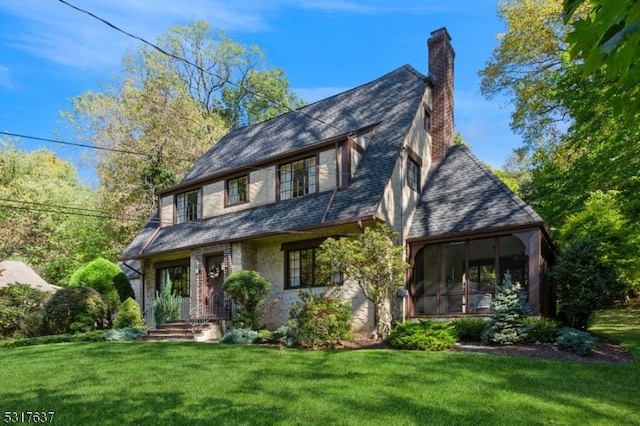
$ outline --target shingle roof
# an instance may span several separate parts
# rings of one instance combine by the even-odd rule
[[[407,238],[433,237],[442,235],[525,225],[542,226],[544,221],[538,214],[503,183],[464,146],[452,146],[444,160],[433,167],[428,176]]]
[[[348,188],[337,191],[325,219],[326,224],[373,217],[392,172],[403,142],[415,115],[419,110],[428,82],[427,78],[409,65],[405,65],[369,83],[264,122],[232,131],[200,158],[181,183],[185,185],[288,153],[311,147],[329,139],[376,124],[375,135],[371,140]],[[156,253],[209,244],[322,225],[322,220],[331,198],[332,192],[325,192],[215,217],[159,229],[149,224],[123,253],[122,258],[141,257]]]

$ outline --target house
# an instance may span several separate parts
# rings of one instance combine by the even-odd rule
[[[20,261],[8,260],[0,261],[0,288],[16,283],[27,284],[33,288],[41,291],[54,293],[63,287],[56,286],[48,283],[26,264]]]
[[[264,319],[271,329],[287,323],[290,306],[298,300],[298,289],[314,285],[314,259],[318,246],[328,237],[357,235],[376,222],[385,222],[400,234],[398,243],[405,248],[411,269],[407,277],[408,298],[392,301],[405,304],[405,309],[395,309],[408,317],[478,314],[488,313],[489,303],[507,269],[525,292],[534,313],[544,313],[552,311],[553,301],[545,273],[551,253],[551,240],[543,220],[481,164],[465,146],[453,146],[453,50],[445,28],[433,32],[428,41],[428,77],[407,64],[363,85],[261,123],[233,130],[198,160],[179,185],[159,192],[159,212],[126,248],[121,260],[138,260],[142,266],[142,309],[149,314],[156,293],[170,279],[183,300],[182,316],[194,318],[227,316],[229,303],[222,291],[223,279],[233,271],[245,269],[256,270],[273,284],[271,308]],[[344,296],[352,301],[355,333],[372,331],[373,310],[354,283],[347,279],[342,286]]]

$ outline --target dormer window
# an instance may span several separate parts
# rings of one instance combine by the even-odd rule
[[[201,218],[201,190],[195,190],[176,195],[176,223],[182,223],[196,220]]]
[[[236,178],[227,180],[226,194],[227,196],[227,205],[231,205],[243,203],[249,201],[247,187],[248,189],[248,176],[246,175]]]
[[[299,197],[316,192],[318,186],[316,169],[317,163],[316,156],[307,158],[280,165],[279,170],[279,192],[280,200],[284,200]]]
[[[423,114],[424,114],[423,127],[425,131],[429,134],[431,133],[431,110],[428,106],[424,105],[424,109]]]

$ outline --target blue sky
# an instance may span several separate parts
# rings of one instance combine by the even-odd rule
[[[480,80],[477,73],[489,59],[497,36],[506,29],[496,16],[497,0],[404,0],[400,1],[368,0],[271,0],[267,1],[169,0],[68,0],[68,2],[108,20],[122,29],[151,41],[172,25],[187,25],[195,20],[206,20],[215,28],[224,29],[233,40],[245,44],[256,44],[265,52],[270,65],[284,69],[294,91],[307,101],[314,101],[368,82],[407,63],[426,74],[427,64],[426,41],[432,31],[445,26],[449,31],[456,54],[455,69],[455,125],[480,159],[494,167],[500,167],[522,140],[509,129],[510,108],[504,99],[485,100],[480,93]],[[58,1],[52,0],[1,0],[0,8],[0,131],[77,142],[60,113],[71,108],[70,99],[89,90],[97,91],[119,71],[127,49],[137,48],[141,43]],[[90,165],[80,159],[79,148],[22,139],[18,147],[29,150],[44,146],[77,164],[84,179],[95,184]]]

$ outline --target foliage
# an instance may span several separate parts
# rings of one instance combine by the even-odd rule
[[[521,290],[512,283],[511,278],[511,274],[507,271],[504,275],[502,285],[498,287],[498,291],[495,298],[491,301],[491,309],[493,313],[489,320],[487,328],[483,334],[482,338],[483,342],[491,342],[503,345],[509,345],[521,342],[525,340],[529,331],[529,327],[524,320],[531,315],[531,310],[526,302]]]
[[[404,254],[403,247],[393,245],[398,235],[385,224],[378,224],[373,227],[366,228],[363,233],[354,239],[344,238],[337,239],[329,238],[322,243],[317,255],[316,264],[320,279],[328,284],[333,282],[336,272],[343,272],[346,278],[356,281],[365,298],[373,304],[375,312],[374,321],[375,332],[379,338],[384,338],[391,327],[391,315],[388,308],[391,297],[404,286],[405,272],[409,266],[403,259]]]
[[[635,0],[618,0],[614,2],[599,0],[564,0],[564,19],[567,23],[573,16],[576,10],[586,2],[591,11],[573,23],[573,29],[566,39],[570,44],[571,57],[581,60],[580,69],[586,78],[596,72],[602,74],[608,87],[607,94],[608,99],[607,106],[623,120],[639,114],[640,79],[637,72],[638,60],[640,56],[640,4]]]
[[[602,262],[598,242],[591,239],[577,239],[572,241],[563,248],[554,266],[551,271],[551,275],[555,282],[558,301],[558,318],[564,325],[583,330],[589,327],[593,314],[596,310],[611,307],[615,301],[624,298],[624,286],[618,279],[615,268]]]
[[[105,330],[94,330],[96,331],[91,331],[69,334],[63,334],[47,335],[11,340],[0,342],[0,347],[17,347],[30,346],[70,342],[74,343],[83,342],[99,342],[104,340]]]
[[[19,258],[35,268],[46,281],[53,284],[65,285],[75,269],[88,260],[100,255],[114,256],[109,250],[107,237],[98,232],[104,219],[104,213],[96,211],[96,197],[90,187],[80,183],[76,169],[70,162],[59,159],[53,152],[43,149],[27,152],[20,149],[17,141],[0,140],[0,260],[7,258]]]
[[[569,327],[563,327],[558,330],[558,336],[556,340],[556,344],[560,349],[574,353],[581,356],[588,355],[597,345],[598,340],[589,333]]]
[[[59,290],[47,301],[44,307],[44,315],[46,327],[49,332],[54,334],[75,333],[86,332],[98,328],[102,328],[107,312],[107,306],[99,292],[89,287],[70,287]]]
[[[156,324],[159,325],[171,320],[179,319],[181,315],[181,297],[177,294],[173,295],[173,285],[171,280],[167,279],[165,286],[161,292],[156,291],[156,296],[154,302],[154,316]]]
[[[560,242],[567,242],[590,239],[597,245],[597,256],[600,262],[613,268],[616,272],[618,278],[628,290],[640,290],[640,264],[638,257],[640,250],[640,234],[637,223],[629,221],[620,210],[619,195],[618,191],[595,191],[584,203],[584,208],[580,212],[568,216],[560,232]]]
[[[266,299],[273,285],[258,273],[259,272],[248,270],[235,271],[227,277],[223,284],[223,291],[230,296],[235,304],[234,315],[234,323],[256,330],[260,328],[260,315]]]
[[[140,306],[135,300],[129,297],[122,303],[117,316],[114,322],[114,327],[119,329],[123,328],[140,327],[145,325],[144,321],[141,316]]]
[[[525,323],[529,328],[529,330],[526,341],[530,343],[553,343],[556,338],[558,330],[558,324],[555,320],[543,317],[539,318],[530,317],[525,319]]]
[[[246,328],[237,328],[228,332],[220,339],[219,343],[236,344],[240,344],[242,345],[251,344],[255,341],[258,336],[258,332],[254,330]]]
[[[115,246],[121,248],[128,243],[145,222],[157,212],[156,192],[178,183],[197,159],[232,128],[262,120],[301,106],[302,102],[289,89],[289,85],[282,70],[267,67],[263,52],[257,46],[245,46],[231,40],[223,32],[215,34],[206,22],[198,21],[188,26],[174,26],[156,40],[156,45],[169,55],[145,45],[123,59],[123,72],[101,92],[87,92],[73,99],[73,110],[65,113],[65,117],[74,128],[79,139],[108,150],[95,157],[99,182],[100,208],[109,213],[110,218],[105,227]]]
[[[456,333],[456,329],[453,324],[445,322],[438,322],[421,320],[417,322],[407,322],[397,325],[389,334],[385,340],[394,348],[403,349],[429,351],[439,351],[449,349],[456,343],[458,337]]]
[[[0,338],[19,338],[37,336],[41,331],[41,323],[42,319],[41,310],[44,303],[51,294],[33,288],[27,284],[14,283],[0,289]]]
[[[450,324],[455,328],[457,337],[462,341],[481,342],[483,333],[487,330],[488,322],[485,318],[473,317],[458,317]]]
[[[107,331],[103,336],[104,340],[109,341],[128,341],[137,340],[147,332],[144,328],[124,327],[119,327]]]
[[[108,307],[108,320],[110,324],[121,302],[133,296],[133,290],[128,279],[122,270],[115,264],[103,258],[97,258],[79,268],[71,277],[69,284],[72,286],[81,286],[90,287],[98,291],[102,296]]]
[[[297,345],[307,348],[335,347],[342,341],[352,339],[351,330],[352,325],[351,306],[350,301],[345,301],[340,293],[333,288],[329,288],[326,292],[315,294],[311,291],[302,290],[298,292],[301,302],[293,305],[290,311],[290,327],[289,332],[295,339]]]

